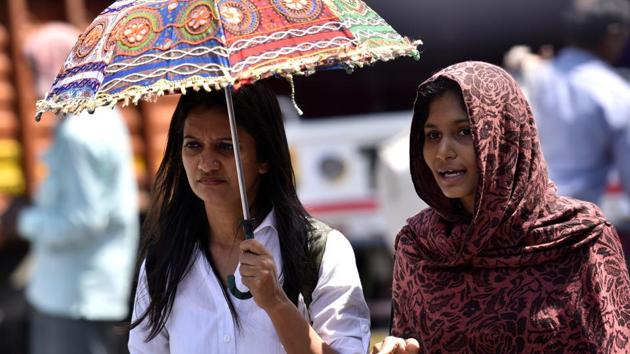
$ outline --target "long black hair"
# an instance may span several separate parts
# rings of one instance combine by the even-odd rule
[[[131,325],[132,330],[147,318],[150,331],[147,341],[155,337],[163,328],[171,312],[179,283],[191,268],[196,250],[204,252],[212,268],[216,272],[208,246],[208,234],[212,238],[203,202],[193,192],[188,182],[181,158],[184,124],[191,110],[221,108],[227,112],[223,91],[210,92],[200,91],[182,95],[174,112],[168,133],[168,139],[164,157],[157,173],[152,192],[152,202],[144,224],[140,260],[144,260],[148,293],[150,297],[149,307]],[[256,143],[258,161],[269,163],[269,171],[261,176],[260,188],[252,206],[254,216],[263,215],[274,207],[282,259],[283,289],[291,301],[296,305],[302,284],[318,274],[308,252],[308,238],[312,228],[308,214],[297,197],[294,174],[280,109],[275,94],[261,82],[243,87],[233,95],[233,99],[237,125],[251,135]],[[239,323],[224,284],[220,282],[234,319]],[[138,292],[144,289],[138,284]]]

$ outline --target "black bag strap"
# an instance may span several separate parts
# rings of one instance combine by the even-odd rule
[[[312,299],[312,293],[317,285],[320,267],[326,246],[328,233],[332,230],[329,226],[318,220],[314,219],[310,219],[313,229],[309,236],[308,244],[310,256],[312,257],[312,261],[314,265],[315,274],[311,277],[308,277],[302,285],[302,289],[301,292],[307,309],[309,309]]]

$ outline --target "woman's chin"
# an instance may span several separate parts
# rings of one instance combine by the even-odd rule
[[[196,196],[200,199],[205,203],[211,203],[217,205],[225,204],[227,200],[233,199],[224,191],[220,191],[209,189],[205,189],[199,190],[194,191]]]
[[[465,197],[466,193],[456,188],[445,188],[441,189],[443,194],[448,198],[453,199],[460,199],[464,197]]]

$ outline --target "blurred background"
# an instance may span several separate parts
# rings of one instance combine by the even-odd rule
[[[409,177],[407,136],[416,86],[438,69],[462,60],[482,60],[503,66],[505,53],[516,45],[528,45],[535,53],[542,48],[558,51],[562,43],[561,12],[569,4],[568,0],[521,0],[513,1],[491,0],[366,0],[367,4],[375,10],[401,34],[424,41],[421,60],[401,59],[357,70],[351,76],[342,71],[321,72],[307,78],[296,78],[296,101],[305,114],[299,118],[289,99],[290,87],[286,81],[272,78],[272,85],[281,98],[301,200],[312,214],[342,231],[354,245],[366,297],[370,306],[375,333],[382,335],[387,328],[389,319],[394,237],[406,218],[418,212],[424,205],[415,194]],[[66,21],[82,29],[111,2],[102,0],[0,0],[0,215],[15,197],[30,196],[47,173],[39,158],[51,141],[55,118],[46,114],[40,123],[34,123],[34,88],[32,74],[22,54],[22,44],[38,25],[52,21]],[[177,97],[162,97],[158,102],[123,108],[123,113],[131,133],[137,182],[143,196],[138,215],[141,219],[148,203],[149,187],[162,155],[169,122]],[[0,236],[0,353],[24,353],[27,308],[22,295],[26,275],[24,263],[29,247],[28,243],[15,239],[2,241]],[[612,179],[602,203],[606,214],[620,220],[628,217],[627,200],[620,187]],[[623,57],[616,65],[621,70],[630,70],[630,52],[627,45]]]

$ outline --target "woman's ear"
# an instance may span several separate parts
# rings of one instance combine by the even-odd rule
[[[270,166],[268,162],[263,162],[265,163],[259,163],[258,173],[260,174],[264,174],[268,172],[270,168]]]

